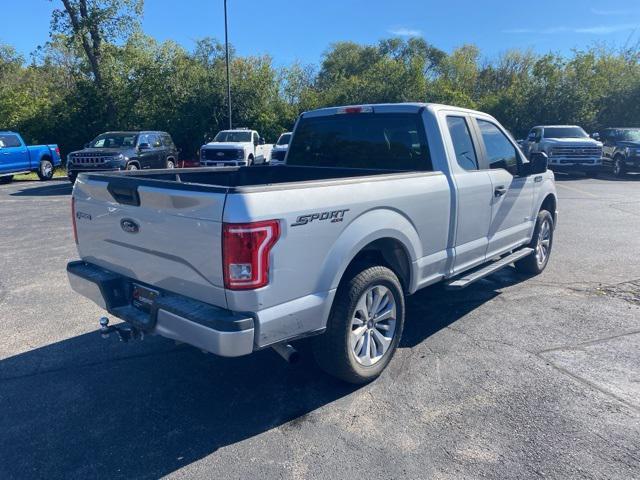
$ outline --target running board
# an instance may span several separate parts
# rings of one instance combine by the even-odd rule
[[[535,251],[531,248],[523,248],[505,257],[503,257],[479,269],[466,273],[464,277],[460,277],[444,283],[447,289],[455,290],[462,289],[483,278],[503,268],[508,265],[529,255]]]
[[[26,174],[31,173],[30,169],[25,171],[20,171],[8,173],[4,173],[0,174],[0,177],[10,176]]]

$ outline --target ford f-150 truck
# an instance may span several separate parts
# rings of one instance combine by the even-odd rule
[[[527,155],[537,152],[543,152],[548,156],[550,168],[555,171],[564,172],[587,172],[596,173],[603,170],[603,143],[589,137],[587,133],[579,126],[550,125],[552,126],[537,126],[532,128],[523,146],[524,150]]]
[[[317,362],[329,373],[349,382],[364,383],[378,376],[390,360],[400,341],[405,319],[405,296],[442,280],[451,288],[461,288],[513,262],[518,270],[536,275],[545,269],[552,249],[557,203],[553,172],[547,171],[547,155],[535,154],[528,161],[502,126],[491,116],[475,111],[435,104],[385,104],[327,108],[302,114],[296,123],[284,166],[199,169],[79,175],[72,196],[73,225],[80,260],[69,263],[67,269],[72,288],[125,322],[127,329],[165,336],[222,356],[241,356],[269,346],[286,357],[294,340],[309,336]],[[101,329],[115,328],[104,319]]]
[[[255,130],[241,129],[234,130],[225,130],[221,131],[214,137],[213,141],[202,146],[200,152],[200,165],[212,167],[219,166],[248,166],[268,163],[270,156],[272,145],[265,144],[265,140]]]
[[[40,180],[47,180],[52,179],[55,167],[61,166],[61,159],[59,147],[55,144],[45,145],[27,146],[19,133],[8,131],[0,131],[0,184],[9,183],[12,181],[14,175],[27,173],[36,172]]]

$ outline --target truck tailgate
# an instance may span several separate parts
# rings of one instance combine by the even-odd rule
[[[96,175],[77,179],[73,192],[79,254],[83,260],[150,285],[218,306],[226,307],[222,268],[221,223],[226,192],[222,189],[198,189],[179,184],[144,182],[135,178]]]

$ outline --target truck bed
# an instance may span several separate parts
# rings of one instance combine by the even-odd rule
[[[252,167],[235,167],[176,169],[172,171],[160,170],[108,172],[86,174],[86,178],[95,181],[107,181],[111,184],[132,187],[136,185],[154,186],[174,189],[220,191],[228,193],[238,193],[263,189],[303,187],[315,182],[340,181],[363,181],[362,177],[372,177],[394,175],[403,173],[409,176],[421,175],[425,172],[393,170],[315,167],[303,166],[254,166]]]

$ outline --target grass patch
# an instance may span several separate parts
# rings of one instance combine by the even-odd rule
[[[39,180],[37,173],[33,172],[28,174],[18,175],[14,176],[14,181],[30,181]],[[66,168],[55,168],[53,178],[67,178]]]

